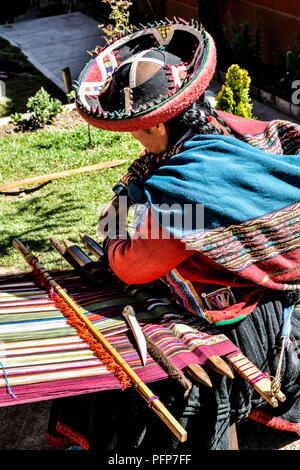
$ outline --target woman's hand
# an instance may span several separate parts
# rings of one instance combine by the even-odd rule
[[[127,225],[127,219],[128,211],[130,206],[128,198],[125,196],[121,196],[115,195],[111,201],[102,209],[98,222],[97,229],[97,234],[102,238],[107,238],[105,237],[113,238],[121,233],[127,233],[126,229]]]

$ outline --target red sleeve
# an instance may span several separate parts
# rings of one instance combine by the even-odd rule
[[[121,280],[127,284],[142,284],[151,282],[158,279],[169,272],[192,255],[195,251],[186,249],[185,244],[178,239],[173,238],[170,234],[164,231],[153,218],[151,219],[149,209],[147,216],[144,222],[138,231],[134,234],[132,238],[124,240],[120,239],[116,239],[111,242],[109,246],[108,255],[109,263],[112,269]]]

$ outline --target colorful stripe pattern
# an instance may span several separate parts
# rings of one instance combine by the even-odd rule
[[[162,278],[169,286],[174,297],[180,305],[181,305],[187,310],[207,320],[212,323],[210,312],[212,310],[217,310],[224,309],[236,303],[236,300],[232,291],[229,287],[221,288],[208,293],[201,292],[201,298],[194,288],[193,283],[182,276],[177,269],[174,269]]]
[[[210,323],[211,321],[209,314],[204,307],[202,301],[196,291],[191,282],[183,277],[176,268],[175,268],[162,278],[169,286],[175,299],[187,310],[207,319]]]
[[[208,230],[185,239],[191,249],[198,249],[215,261],[231,271],[240,272],[255,263],[272,259],[280,255],[300,248],[300,203],[294,203],[275,212],[235,225]],[[272,275],[276,276],[277,272]]]
[[[264,131],[255,135],[250,135],[246,133],[241,135],[242,140],[267,152],[278,155],[283,154],[290,155],[298,153],[300,150],[300,142],[299,125],[293,123],[288,121],[274,120],[269,123]]]
[[[77,333],[44,290],[36,285],[30,272],[19,275],[0,276],[0,360],[2,368],[0,370],[0,406],[4,406],[112,389],[117,389],[121,387],[117,379],[93,353]],[[92,322],[137,373],[144,382],[150,382],[168,377],[166,373],[148,354],[146,367],[142,367],[138,352],[129,340],[128,329],[121,314],[124,307],[129,304],[133,306],[144,332],[159,345],[161,349],[180,370],[192,363],[203,363],[207,356],[201,354],[201,345],[193,351],[189,350],[184,342],[175,337],[170,324],[177,323],[191,322],[202,329],[204,321],[178,309],[176,305],[154,297],[152,292],[142,289],[132,289],[127,295],[118,284],[96,289],[86,285],[74,271],[55,271],[50,274],[81,307]],[[210,355],[223,354],[239,350],[225,337],[223,343],[211,345]]]

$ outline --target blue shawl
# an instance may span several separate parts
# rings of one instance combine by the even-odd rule
[[[143,183],[133,182],[129,184],[129,195],[137,202],[148,201],[153,215],[166,230],[186,243],[189,248],[199,251],[224,267],[259,284],[278,289],[291,289],[300,288],[297,281],[300,277],[300,154],[286,155],[269,153],[234,137],[215,135],[196,135],[184,143],[179,153],[170,157],[160,166]],[[177,223],[188,210],[188,224]]]

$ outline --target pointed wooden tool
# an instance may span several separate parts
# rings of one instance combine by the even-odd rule
[[[205,364],[207,364],[216,372],[229,378],[232,379],[234,378],[234,375],[229,365],[220,357],[216,355],[208,357]]]
[[[209,387],[213,386],[208,374],[206,372],[199,364],[195,363],[196,364],[191,364],[187,367],[184,369],[193,379],[199,383],[200,383]]]
[[[145,335],[142,330],[136,319],[134,309],[129,305],[131,319],[135,318],[135,322],[128,322],[136,338],[136,340],[142,349],[146,348],[152,357],[164,367],[170,377],[175,379],[186,388],[187,394],[191,388],[190,382],[186,380],[183,374],[161,350],[154,341],[149,338],[149,336]],[[192,364],[185,367],[184,371],[193,378],[197,382],[212,388],[211,380],[208,375],[200,365],[196,364]],[[130,316],[125,314],[125,318]]]
[[[52,244],[66,261],[75,269],[79,269],[78,268],[80,265],[75,261],[74,257],[70,255],[70,254],[64,246],[57,241],[54,237],[50,237],[50,240]]]
[[[234,375],[229,365],[219,356],[214,355],[207,358],[205,364],[209,365],[214,371],[231,379],[233,379]],[[178,324],[172,328],[174,335],[179,338],[185,333],[192,333],[196,334],[200,332],[197,329],[185,324]]]
[[[100,258],[105,255],[100,245],[94,240],[90,237],[84,234],[80,233],[80,237],[85,247],[94,255],[98,258]]]
[[[145,337],[143,332],[137,320],[133,307],[129,305],[127,305],[122,312],[124,318],[128,324],[133,334],[137,344],[138,349],[140,353],[142,363],[145,367],[147,360],[147,346]]]
[[[184,373],[175,366],[169,358],[165,355],[154,341],[147,335],[145,335],[147,345],[147,349],[149,353],[153,358],[167,373],[170,378],[176,380],[177,383],[182,386],[185,390],[184,396],[187,397],[191,390],[193,385],[191,381],[186,377]]]
[[[67,249],[67,251],[75,260],[80,266],[84,266],[88,263],[92,262],[91,258],[84,253],[76,244],[67,239],[64,239],[64,243]]]
[[[85,247],[94,255],[99,259],[100,258],[105,255],[101,247],[97,242],[87,235],[80,233],[80,237]]]

